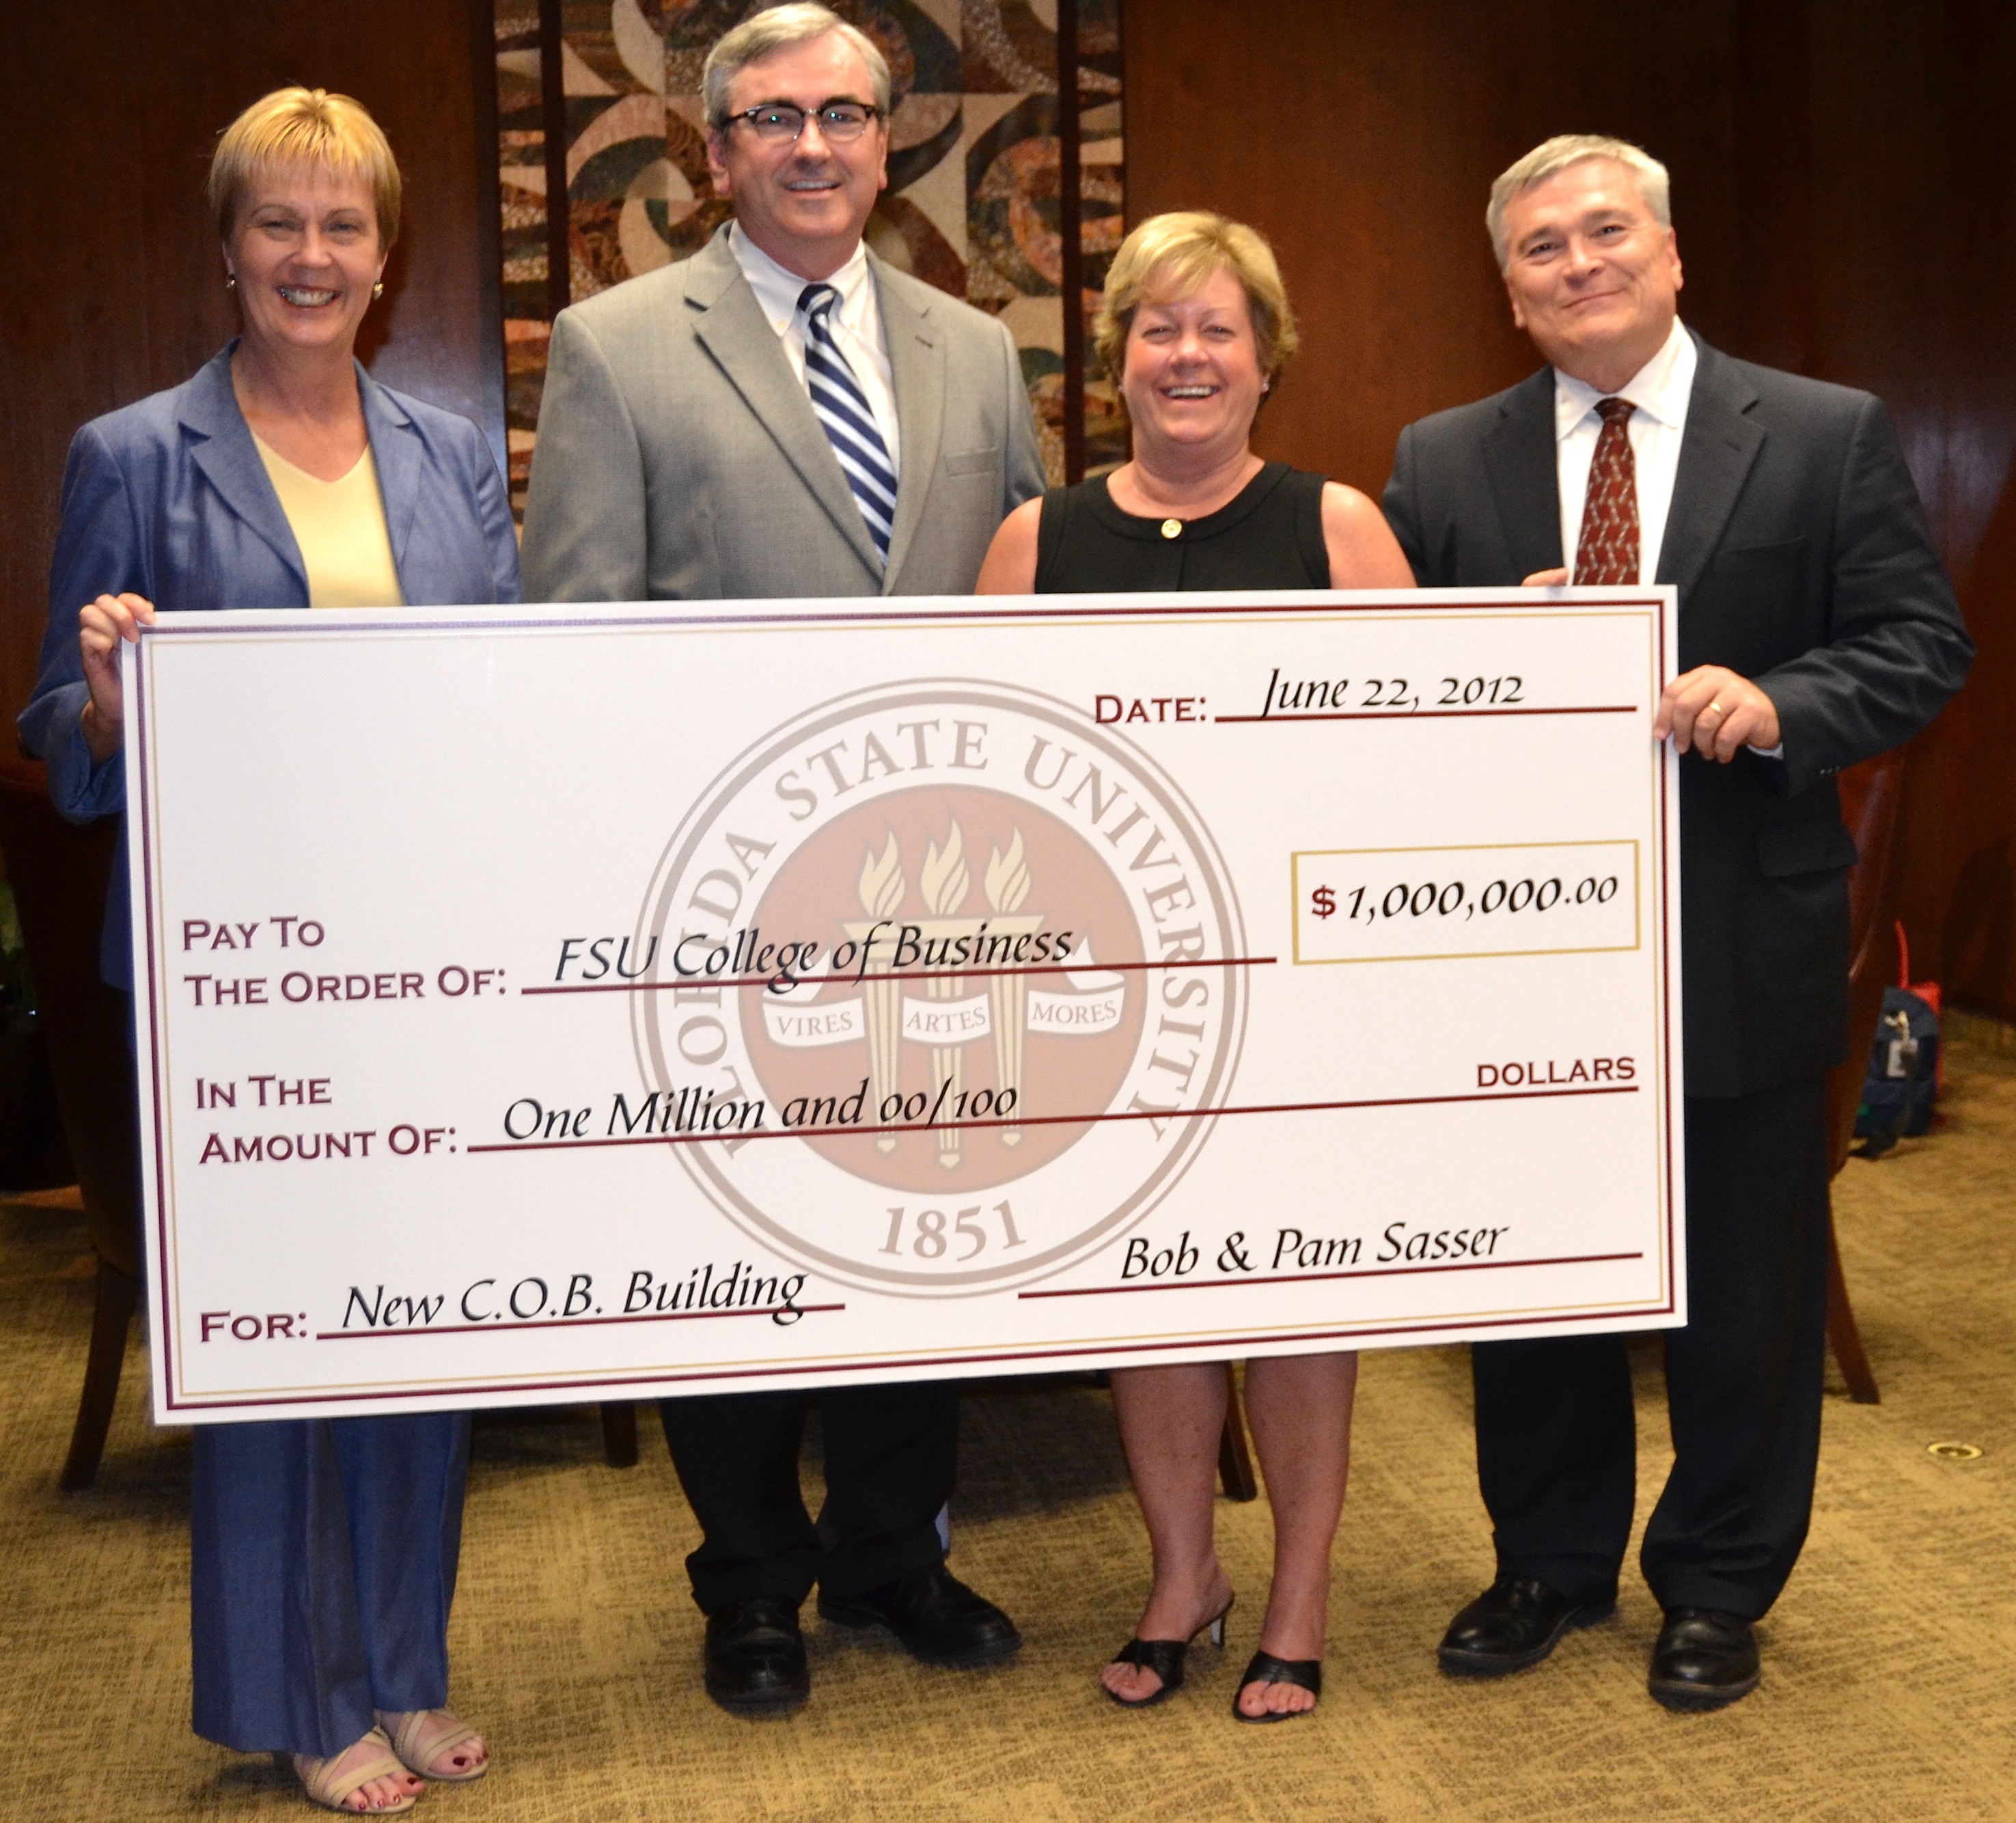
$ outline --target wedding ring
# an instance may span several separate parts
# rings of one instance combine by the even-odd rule
[[[1707,708],[1717,714],[1719,717],[1726,715],[1726,712],[1719,701],[1712,701]]]

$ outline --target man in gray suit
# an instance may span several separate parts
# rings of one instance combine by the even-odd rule
[[[1497,179],[1487,218],[1514,315],[1548,364],[1508,392],[1422,420],[1402,431],[1384,505],[1422,585],[1676,584],[1680,674],[1666,686],[1652,732],[1679,750],[1688,1322],[1665,1343],[1674,1465],[1644,1532],[1640,1566],[1665,1615],[1649,1668],[1650,1694],[1670,1708],[1714,1709],[1745,1696],[1760,1677],[1754,1627],[1789,1577],[1808,1529],[1820,1436],[1827,1254],[1825,1073],[1845,1055],[1848,1028],[1847,872],[1856,850],[1840,815],[1834,774],[1918,732],[1964,681],[1973,651],[1885,409],[1873,396],[1731,359],[1690,333],[1676,315],[1682,275],[1663,166],[1625,142],[1568,135],[1539,146]],[[1452,1621],[1438,1650],[1446,1671],[1490,1677],[1537,1665],[1565,1633],[1610,1613],[1633,1521],[1634,1406],[1624,1337],[1599,1335],[1478,1344],[1472,1348],[1479,1481],[1494,1524],[1497,1580]]]
[[[736,218],[694,257],[620,286],[562,313],[554,326],[524,533],[527,599],[548,602],[969,593],[995,530],[1010,510],[1043,491],[1044,475],[1017,349],[1002,324],[887,265],[863,246],[862,232],[886,176],[891,79],[873,42],[821,5],[791,4],[756,14],[714,47],[703,77],[713,179]],[[668,1399],[660,1407],[668,1444],[704,1538],[686,1562],[707,1625],[704,1684],[718,1703],[739,1713],[773,1712],[803,1701],[810,1688],[797,1610],[816,1580],[822,1616],[852,1628],[885,1627],[927,1663],[970,1667],[1005,1659],[1021,1642],[1008,1616],[949,1573],[935,1521],[952,1487],[958,1396],[945,1383],[831,1389],[820,1397],[828,1498],[816,1526],[799,1496],[797,1461],[808,1396],[769,1392]]]
[[[1043,470],[1017,352],[1003,325],[884,263],[862,245],[862,229],[886,177],[887,74],[872,43],[830,13],[819,37],[784,41],[768,34],[813,28],[824,10],[792,5],[758,15],[716,45],[705,77],[715,187],[733,201],[736,219],[695,257],[608,290],[561,314],[554,327],[525,520],[524,552],[530,599],[562,602],[968,593],[1001,518],[1044,489]],[[826,349],[837,347],[851,374],[826,383]],[[864,429],[879,435],[880,452],[859,440]],[[744,36],[769,47],[752,57]]]

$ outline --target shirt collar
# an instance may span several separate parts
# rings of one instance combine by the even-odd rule
[[[1613,394],[1603,394],[1557,369],[1555,372],[1556,441],[1564,441],[1594,410],[1600,399],[1613,396],[1627,400],[1643,414],[1670,430],[1683,426],[1698,358],[1693,340],[1676,316],[1665,343],[1638,372]]]
[[[798,301],[808,281],[783,268],[754,243],[736,225],[731,229],[729,246],[765,315],[780,336],[787,331],[797,310]],[[844,319],[851,318],[866,291],[869,278],[865,243],[858,243],[850,259],[826,280],[841,293],[837,311]]]

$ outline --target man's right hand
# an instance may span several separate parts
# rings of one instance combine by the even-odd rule
[[[103,762],[119,751],[123,743],[123,697],[117,653],[121,642],[137,642],[141,627],[154,624],[157,613],[152,603],[134,593],[102,595],[80,610],[80,647],[84,675],[91,694],[81,719],[81,732],[95,762]]]
[[[1571,580],[1571,571],[1568,566],[1560,566],[1532,573],[1522,579],[1521,587],[1555,587],[1569,585]]]

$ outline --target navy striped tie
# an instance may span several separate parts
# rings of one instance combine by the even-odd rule
[[[859,382],[835,342],[830,318],[841,294],[831,283],[815,282],[805,286],[797,303],[809,329],[805,351],[807,379],[812,405],[826,433],[870,534],[886,564],[892,534],[898,484],[888,451]]]

